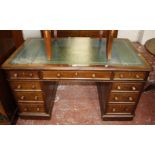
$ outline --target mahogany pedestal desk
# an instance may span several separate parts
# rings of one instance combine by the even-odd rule
[[[106,56],[106,42],[104,39],[80,38],[60,38],[62,39],[53,40],[51,44],[53,55],[52,60],[47,60],[46,53],[45,44],[43,39],[28,39],[2,66],[6,74],[14,95],[18,104],[20,111],[19,116],[26,118],[31,118],[48,119],[50,118],[54,102],[57,87],[60,81],[75,82],[73,81],[91,82],[95,83],[98,89],[98,93],[101,112],[101,118],[104,120],[131,120],[134,116],[135,110],[146,80],[151,69],[147,62],[144,59],[136,50],[128,40],[124,39],[114,39],[112,49],[111,60],[107,61]]]

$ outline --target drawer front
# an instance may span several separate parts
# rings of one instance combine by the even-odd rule
[[[146,72],[115,72],[114,75],[114,80],[145,80],[146,74]]]
[[[38,81],[11,81],[10,84],[12,89],[16,91],[23,91],[27,90],[40,91],[41,89],[40,82]]]
[[[143,83],[113,83],[112,87],[112,91],[141,91],[141,90],[143,87]]]
[[[138,97],[139,93],[125,93],[121,92],[123,93],[119,92],[121,93],[111,93],[110,95],[109,102],[117,102],[115,103],[122,102],[136,102]]]
[[[20,102],[25,101],[35,101],[35,102],[39,101],[43,101],[43,96],[42,92],[15,92],[15,94],[16,100]]]
[[[19,107],[20,112],[39,112],[37,113],[41,112],[45,112],[45,110],[44,105],[36,104],[38,105],[29,104],[31,105],[27,104],[20,104]]]
[[[130,114],[133,113],[134,109],[135,106],[131,104],[127,105],[126,104],[122,104],[116,105],[111,104],[107,105],[106,113],[108,114],[112,113],[111,114],[117,113],[122,114],[126,113]]]
[[[7,74],[8,78],[11,79],[39,79],[39,76],[37,71],[8,71]]]
[[[42,74],[43,79],[73,79],[71,78],[76,79],[86,79],[84,78],[89,79],[99,79],[110,80],[111,74],[111,72],[107,71],[43,71]]]

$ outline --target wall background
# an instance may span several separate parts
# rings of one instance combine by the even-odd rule
[[[141,44],[145,44],[145,43],[148,39],[155,38],[155,30],[119,30],[118,33],[118,38],[127,38],[132,41],[136,42],[140,42]],[[29,38],[40,38],[41,36],[40,30],[23,30],[23,36],[25,40]]]

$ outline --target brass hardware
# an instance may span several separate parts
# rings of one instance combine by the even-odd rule
[[[60,77],[60,73],[57,73],[57,77]]]
[[[125,108],[125,110],[127,113],[129,109],[127,108]]]
[[[119,90],[122,88],[118,85],[117,88]]]
[[[136,87],[132,86],[132,90],[136,90]]]
[[[32,89],[36,88],[35,87],[35,85],[32,85]]]
[[[38,100],[38,96],[35,96],[34,99],[37,100]]]
[[[79,75],[77,74],[79,73],[75,72],[75,76]]]
[[[112,108],[112,111],[115,112],[117,110],[114,108]]]
[[[25,108],[24,107],[24,111],[27,111],[29,109]]]
[[[123,78],[124,77],[123,74],[120,74],[120,78]]]
[[[129,97],[129,101],[133,101],[133,98],[131,97]]]
[[[40,108],[37,108],[37,111],[40,111]]]
[[[17,89],[21,89],[21,85],[19,85],[18,84]]]
[[[97,76],[94,74],[92,74],[92,77],[95,78]]]
[[[16,73],[15,72],[14,77],[17,77],[19,75]]]
[[[118,101],[118,97],[116,95],[114,98],[115,101]]]
[[[24,100],[25,96],[21,96],[20,99],[23,100]]]
[[[31,77],[34,75],[31,73],[28,75]]]
[[[137,73],[136,76],[137,80],[139,77],[139,75]]]

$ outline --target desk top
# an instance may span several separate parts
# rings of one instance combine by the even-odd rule
[[[94,67],[92,66],[105,67],[127,67],[131,68],[132,67],[149,68],[148,64],[145,61],[142,56],[141,56],[127,39],[114,39],[112,49],[112,56],[110,61],[106,61],[106,41],[105,39],[99,40],[101,39],[83,38],[78,38],[74,37],[76,38],[63,38],[51,41],[53,55],[52,60],[48,60],[46,54],[45,44],[43,39],[30,39],[26,41],[25,42],[6,62],[3,66],[6,67],[18,67],[25,66],[26,64],[27,67],[34,66],[32,67],[44,66],[46,65],[51,67],[62,66],[74,67],[85,66]]]

